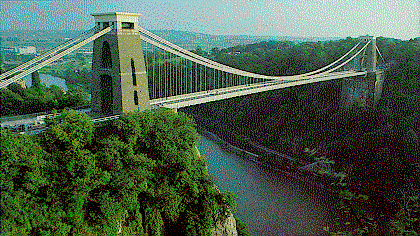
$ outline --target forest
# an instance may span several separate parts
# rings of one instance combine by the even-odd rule
[[[59,116],[47,120],[48,130],[37,136],[17,135],[1,130],[1,204],[0,215],[2,235],[163,235],[210,235],[210,230],[216,222],[222,221],[236,208],[233,193],[220,193],[215,186],[213,178],[207,174],[205,158],[201,157],[196,149],[198,136],[194,128],[193,120],[184,114],[177,114],[163,108],[150,111],[125,114],[112,123],[96,127],[86,114],[78,114],[73,111],[65,111]],[[246,226],[238,221],[239,235],[246,235]]]
[[[34,72],[32,75],[32,86],[29,88],[24,88],[19,85],[14,83],[5,88],[0,89],[1,111],[0,116],[19,115],[49,111],[56,109],[62,109],[68,107],[77,107],[90,104],[89,96],[83,89],[76,87],[71,88],[66,92],[61,88],[55,85],[48,87],[42,84],[38,72]]]
[[[340,105],[341,81],[332,81],[290,88],[210,103],[183,109],[187,113],[192,114],[199,126],[203,127],[236,145],[252,151],[250,141],[308,162],[323,160],[333,165],[333,173],[339,177],[333,187],[340,191],[343,202],[342,208],[356,220],[356,229],[347,234],[366,233],[379,235],[392,232],[396,235],[417,235],[420,231],[420,138],[420,38],[405,41],[386,38],[378,38],[378,47],[381,51],[385,61],[392,62],[392,68],[385,73],[385,83],[381,100],[376,106],[370,105],[360,99],[351,109],[343,109]],[[301,43],[297,44],[290,42],[266,42],[220,50],[216,49],[202,53],[217,61],[243,70],[270,75],[290,75],[308,72],[332,62],[351,48],[356,43],[356,39],[348,38],[340,41]],[[369,198],[363,204],[358,196]],[[370,205],[369,210],[363,209],[362,205]],[[341,224],[349,223],[337,221]]]

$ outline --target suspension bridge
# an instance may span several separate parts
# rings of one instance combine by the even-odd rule
[[[41,55],[0,75],[0,88],[6,87],[12,83],[19,82],[22,78],[67,55],[90,42],[94,41],[92,70],[93,72],[91,113],[100,121],[117,118],[120,113],[138,111],[159,107],[164,107],[175,109],[220,100],[289,87],[331,80],[342,79],[374,77],[374,101],[379,99],[383,79],[382,75],[383,67],[378,64],[378,55],[383,59],[376,44],[376,38],[371,36],[360,37],[360,42],[337,60],[317,70],[302,74],[290,76],[272,76],[245,71],[219,63],[180,47],[140,27],[138,21],[140,14],[116,12],[112,13],[94,14],[95,26],[80,35]]]

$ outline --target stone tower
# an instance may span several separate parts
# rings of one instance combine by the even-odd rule
[[[367,35],[368,36],[362,36],[358,39],[362,42],[356,50],[357,51],[358,51],[363,48],[364,45],[370,41],[371,41],[364,51],[355,58],[355,62],[354,66],[356,71],[363,71],[374,72],[376,71],[377,61],[377,54],[376,37]]]
[[[95,20],[95,24],[101,29],[109,27],[113,27],[112,31],[98,38],[94,42],[92,71],[93,75],[92,86],[92,111],[106,115],[118,114],[135,111],[141,111],[150,108],[147,76],[141,42],[138,29],[138,19],[141,14],[114,12],[116,13],[109,13],[93,14]]]
[[[341,107],[347,109],[352,107],[358,102],[364,103],[366,105],[372,107],[378,103],[381,97],[382,89],[384,80],[383,71],[377,70],[377,54],[376,37],[372,36],[362,36],[358,38],[363,42],[356,51],[361,50],[365,44],[371,41],[364,51],[355,58],[354,69],[356,71],[367,71],[366,75],[343,79],[343,82],[341,98]]]

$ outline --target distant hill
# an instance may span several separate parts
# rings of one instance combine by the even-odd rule
[[[197,48],[199,46],[206,51],[216,47],[220,48],[226,48],[241,45],[251,44],[266,41],[291,41],[295,42],[318,41],[337,40],[342,38],[336,37],[292,37],[262,36],[234,35],[213,35],[183,31],[167,30],[149,30],[153,33],[171,42],[189,50]],[[27,31],[0,31],[0,35],[3,40],[15,38],[22,40],[17,44],[21,45],[29,41],[48,42],[52,45],[61,43],[66,38],[72,38],[84,32],[75,30],[67,31],[51,30],[53,31],[43,30],[29,30]],[[92,47],[93,43],[88,45]]]
[[[308,38],[302,37],[292,37],[284,36],[280,37],[276,36],[260,36],[238,35],[214,35],[197,33],[184,31],[166,30],[149,30],[153,33],[177,45],[187,49],[196,49],[199,45],[202,49],[207,51],[215,47],[220,48],[224,48],[233,47],[239,45],[244,45],[256,43],[266,41],[291,41],[295,42],[318,41],[337,40],[343,38],[335,37],[312,37]]]

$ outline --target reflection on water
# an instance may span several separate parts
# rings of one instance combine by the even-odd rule
[[[217,185],[222,192],[227,191],[233,191],[238,197],[236,201],[238,205],[236,214],[240,219],[248,224],[252,235],[324,235],[323,227],[331,224],[331,220],[337,216],[336,212],[332,209],[334,201],[330,195],[319,188],[314,187],[279,171],[260,165],[248,160],[245,160],[223,149],[216,143],[206,137],[202,137],[199,142],[199,152],[206,157],[209,174],[214,177]]]

